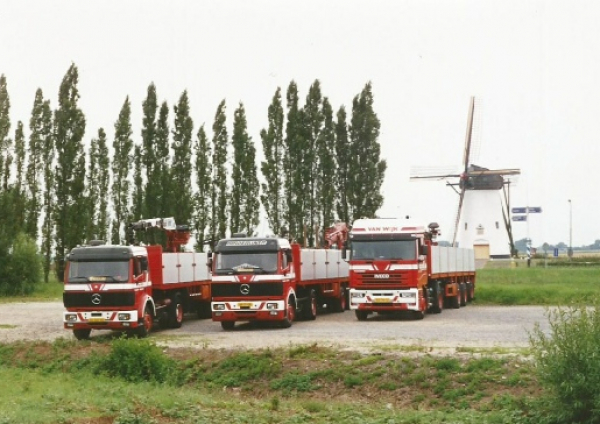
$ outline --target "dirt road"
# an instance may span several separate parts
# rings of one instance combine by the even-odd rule
[[[219,324],[208,319],[200,320],[189,314],[180,329],[154,331],[151,336],[157,343],[172,346],[192,346],[200,348],[254,348],[312,344],[370,351],[380,349],[393,350],[394,346],[421,346],[421,350],[442,352],[453,351],[460,347],[473,348],[519,348],[528,346],[528,335],[537,321],[545,332],[548,326],[544,308],[535,306],[520,306],[510,307],[470,305],[457,310],[447,309],[437,315],[427,315],[423,321],[414,321],[409,319],[374,315],[364,322],[357,321],[353,312],[320,314],[315,321],[297,321],[288,329],[239,322],[233,331],[224,331]],[[73,339],[71,332],[62,328],[62,302],[37,302],[0,304],[0,342],[8,342],[22,339],[51,341],[60,338]],[[108,333],[104,331],[92,331],[92,338]]]

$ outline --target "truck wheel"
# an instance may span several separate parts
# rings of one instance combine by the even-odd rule
[[[144,338],[149,334],[152,329],[153,323],[153,317],[151,309],[149,306],[146,306],[144,312],[141,325],[137,327],[135,334],[139,337]]]
[[[467,285],[467,301],[470,302],[474,299],[474,283],[472,282],[468,282]]]
[[[434,284],[433,289],[433,296],[431,310],[432,313],[441,313],[443,309],[444,305],[444,294],[443,289],[439,281]]]
[[[295,307],[293,299],[291,297],[288,299],[288,303],[285,317],[281,323],[281,327],[284,328],[288,328],[292,326],[292,323],[295,317]]]
[[[340,313],[345,311],[347,307],[347,291],[345,287],[341,287],[340,292],[340,297],[331,300],[332,310],[333,312]]]
[[[317,316],[317,298],[315,290],[311,290],[310,293],[309,298],[305,305],[306,307],[303,312],[304,312],[304,318],[308,320],[315,320]]]
[[[368,312],[367,311],[355,310],[355,314],[358,321],[366,321],[368,316]]]
[[[412,318],[415,320],[423,320],[425,315],[425,312],[423,311],[412,311]]]
[[[223,330],[231,330],[233,329],[235,325],[235,321],[221,321],[221,325]]]
[[[467,305],[467,290],[466,285],[463,281],[463,283],[460,283],[459,287],[460,301],[460,306],[462,307]]]
[[[74,329],[73,332],[74,335],[77,340],[85,340],[89,339],[91,333],[91,329]]]
[[[456,295],[449,298],[450,307],[454,309],[459,309],[460,307],[460,298],[461,294],[459,289],[458,292]]]
[[[181,299],[181,294],[176,294],[171,305],[169,307],[169,326],[172,328],[179,328],[182,326],[184,311],[183,305]]]

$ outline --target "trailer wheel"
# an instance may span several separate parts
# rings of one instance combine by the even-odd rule
[[[184,313],[184,310],[180,294],[176,294],[171,305],[169,307],[169,326],[172,328],[180,328],[182,325]]]
[[[91,333],[91,329],[74,329],[73,332],[74,335],[77,340],[85,340],[89,339]]]
[[[150,306],[146,306],[144,312],[141,325],[137,327],[135,334],[139,337],[144,338],[149,334],[152,329],[153,323],[153,317],[152,312]]]
[[[331,300],[332,310],[334,312],[340,313],[345,311],[347,307],[347,291],[346,289],[343,285],[340,289],[340,297]]]
[[[295,317],[295,310],[296,310],[293,298],[291,296],[288,300],[287,308],[286,311],[286,315],[281,323],[281,327],[284,328],[288,328],[292,326],[292,323]]]
[[[453,296],[449,298],[450,307],[454,309],[459,309],[460,307],[461,302],[460,300],[461,294],[460,289],[458,289],[456,295]]]
[[[369,313],[367,311],[355,310],[355,314],[358,321],[366,321]]]
[[[470,302],[474,299],[474,283],[472,282],[467,282],[467,301]]]
[[[221,321],[221,326],[223,330],[227,330],[228,331],[233,329],[235,325],[235,321]]]
[[[460,301],[460,306],[462,307],[467,305],[467,288],[465,283],[463,282],[464,283],[460,283],[459,287]]]
[[[304,318],[308,320],[315,320],[317,316],[317,298],[315,290],[314,289],[310,291],[309,297],[306,303],[306,307],[303,312],[304,312]]]
[[[433,287],[433,296],[431,310],[432,313],[441,313],[443,309],[444,305],[444,294],[443,289],[439,281],[436,281]]]

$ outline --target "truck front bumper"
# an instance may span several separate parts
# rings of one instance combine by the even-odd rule
[[[286,311],[284,300],[253,300],[251,301],[214,301],[211,303],[212,317],[212,321],[280,321],[284,319]]]
[[[375,289],[365,290],[349,289],[350,310],[379,311],[395,311],[408,310],[419,311],[420,309],[419,289],[394,290],[384,289],[379,290]]]
[[[138,311],[82,311],[70,312],[72,311],[63,312],[63,321],[65,329],[103,329],[120,330],[138,327]]]

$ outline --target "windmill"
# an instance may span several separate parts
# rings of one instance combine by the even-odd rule
[[[425,180],[446,180],[448,186],[452,187],[459,196],[458,205],[454,226],[452,244],[467,247],[474,246],[476,259],[501,258],[507,258],[511,256],[514,246],[509,216],[510,186],[511,180],[504,177],[519,175],[520,169],[490,169],[479,166],[472,163],[472,148],[473,120],[475,109],[475,98],[471,97],[469,106],[466,136],[462,165],[459,172],[431,174],[427,175],[419,172],[419,168],[412,168],[410,181]],[[503,197],[499,194],[501,190]]]

